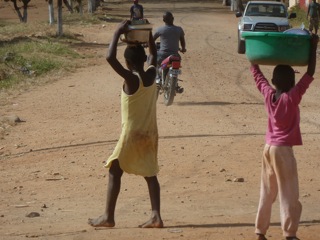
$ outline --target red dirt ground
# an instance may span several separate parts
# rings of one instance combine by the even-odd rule
[[[160,98],[158,104],[159,152],[162,217],[165,225],[164,229],[141,229],[136,227],[149,218],[150,206],[146,183],[143,178],[131,175],[124,175],[116,212],[116,227],[112,229],[95,229],[87,225],[87,219],[100,215],[104,211],[108,170],[103,168],[103,163],[111,153],[120,133],[120,102],[121,80],[105,61],[106,46],[110,41],[117,22],[77,29],[87,43],[99,43],[86,49],[96,55],[95,65],[65,76],[43,86],[36,86],[17,94],[0,94],[5,101],[0,110],[0,116],[16,115],[25,121],[7,128],[0,142],[0,239],[6,240],[27,239],[65,240],[102,239],[137,239],[240,240],[255,239],[254,224],[259,195],[260,163],[264,142],[264,135],[267,123],[262,97],[256,89],[249,71],[249,63],[245,56],[236,53],[237,39],[237,20],[233,12],[219,2],[179,2],[165,1],[153,2],[141,1],[145,8],[146,17],[157,27],[163,24],[161,17],[165,10],[173,11],[176,25],[182,26],[186,33],[187,53],[183,55],[182,84],[186,92],[176,97],[174,104],[169,107],[164,106]],[[319,180],[320,132],[320,121],[319,68],[316,69],[315,80],[301,103],[301,128],[305,145],[294,148],[298,160],[301,200],[303,207],[299,236],[303,240],[320,240],[320,184]],[[47,7],[45,1],[32,1],[34,6],[29,13],[29,24],[47,19]],[[267,235],[269,240],[283,239],[279,222],[279,209],[277,201],[273,210],[271,227]],[[110,13],[126,18],[130,3],[108,3]],[[1,1],[0,18],[19,22],[13,11]],[[265,75],[270,78],[272,67],[262,66]],[[306,68],[297,66],[297,78],[301,77]],[[31,212],[40,212],[40,217],[29,218],[25,215]],[[235,178],[244,178],[244,182],[235,182]],[[125,46],[119,46],[120,57]]]

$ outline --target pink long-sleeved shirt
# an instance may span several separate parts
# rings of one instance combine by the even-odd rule
[[[314,78],[310,76],[306,73],[294,87],[288,93],[282,93],[280,97],[274,102],[275,89],[271,87],[269,83],[260,70],[259,65],[252,65],[250,69],[252,73],[258,89],[264,96],[265,105],[268,116],[268,125],[266,133],[266,143],[270,145],[279,146],[285,146],[302,145],[302,139],[300,129],[300,117],[299,104],[305,92]]]

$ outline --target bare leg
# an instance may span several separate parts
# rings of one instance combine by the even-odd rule
[[[139,227],[144,228],[162,228],[163,226],[163,222],[161,218],[160,211],[160,188],[158,180],[156,176],[152,176],[154,177],[145,177],[146,182],[147,181],[150,199],[151,203],[152,211],[151,217],[148,221],[141,225],[139,225]]]
[[[120,191],[121,183],[121,179],[123,172],[119,165],[119,161],[118,160],[114,160],[110,168],[109,173],[109,179],[107,192],[107,196],[105,213],[97,218],[88,220],[88,224],[94,227],[114,227],[115,225],[114,215],[117,199]]]

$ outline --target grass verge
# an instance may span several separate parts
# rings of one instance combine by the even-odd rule
[[[293,7],[289,10],[289,13],[293,12],[297,14],[297,17],[290,20],[291,25],[295,28],[299,28],[303,24],[306,29],[308,29],[309,24],[307,19],[306,16],[307,15],[306,10],[302,9],[301,9],[299,5],[297,5]]]
[[[45,74],[63,69],[67,70],[74,67],[74,61],[81,57],[80,54],[76,53],[66,45],[56,42],[52,42],[48,40],[36,40],[28,38],[23,38],[18,40],[1,43],[0,52],[1,61],[0,70],[0,89],[10,88],[21,82],[30,80],[30,79],[45,75]]]
[[[48,75],[52,76],[63,73],[69,72],[89,64],[87,60],[96,57],[88,51],[78,51],[80,47],[76,48],[75,46],[87,45],[91,43],[85,43],[82,35],[70,30],[95,27],[98,24],[105,24],[105,21],[100,20],[96,15],[85,15],[74,14],[65,16],[63,21],[64,27],[64,35],[60,37],[56,37],[56,30],[57,26],[49,26],[47,22],[39,23],[40,22],[29,24],[0,22],[0,91],[17,88],[20,86],[33,84]]]

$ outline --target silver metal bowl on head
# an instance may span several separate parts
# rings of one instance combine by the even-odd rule
[[[149,38],[150,31],[152,31],[152,24],[149,23],[147,19],[140,19],[142,20],[138,20],[132,21],[130,25],[129,26],[129,31],[121,36],[120,40],[129,44],[143,44],[148,42]]]

